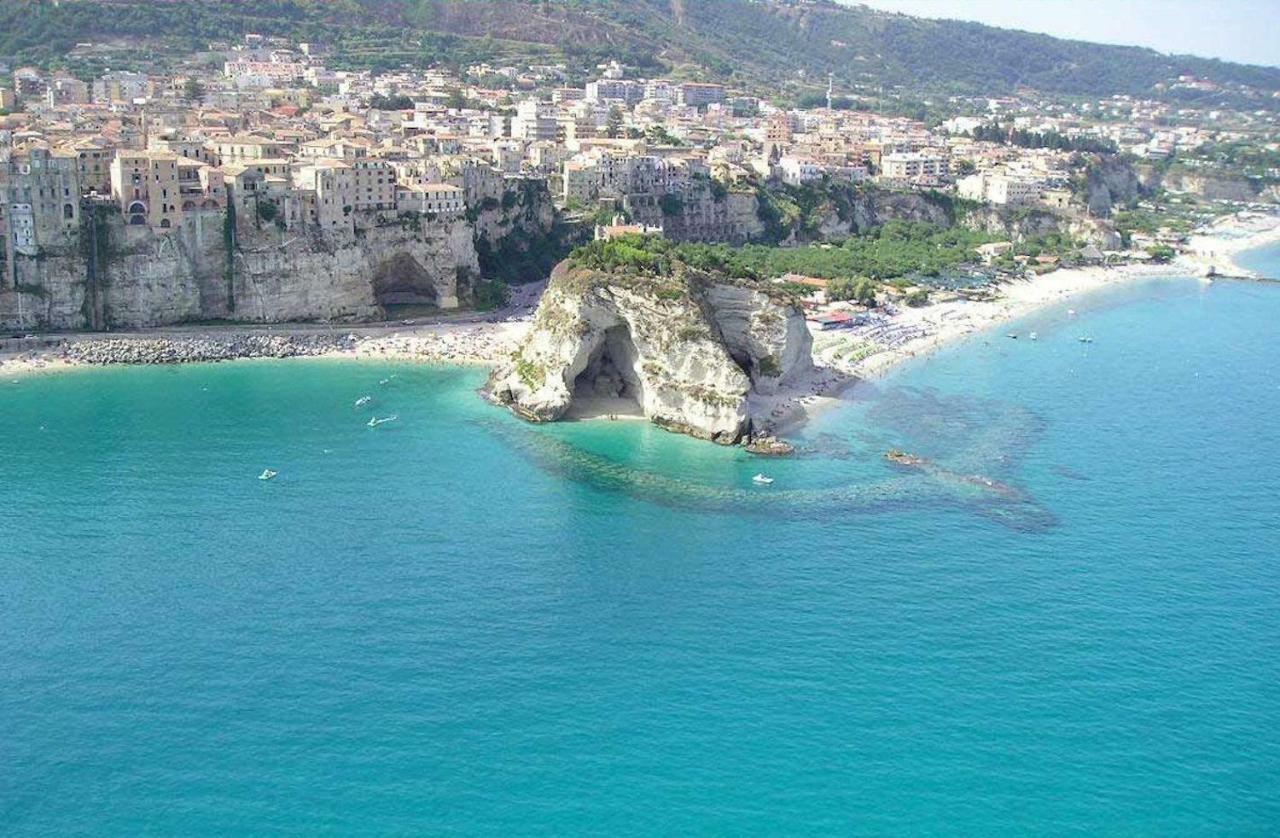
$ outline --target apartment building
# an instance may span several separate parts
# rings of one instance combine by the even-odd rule
[[[722,103],[725,99],[725,88],[720,84],[684,83],[679,85],[677,103],[684,106],[699,108],[709,105]]]
[[[947,177],[950,172],[950,158],[946,156],[916,152],[897,152],[882,155],[881,164],[882,175],[887,179],[908,181],[920,179],[935,179]]]
[[[176,226],[182,221],[181,191],[179,182],[178,156],[168,152],[127,150],[118,150],[110,166],[111,194],[117,202],[129,225],[166,229]]]
[[[80,221],[80,186],[76,157],[40,146],[11,152],[6,148],[0,158],[0,241],[2,241],[8,288],[13,286],[15,265],[12,253],[36,258],[43,247],[55,246],[64,247],[75,243]]]
[[[465,214],[464,189],[450,184],[433,183],[423,185],[401,186],[396,190],[396,207],[399,212],[415,212],[437,218],[457,218]]]

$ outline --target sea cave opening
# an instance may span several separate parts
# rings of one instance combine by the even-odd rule
[[[433,312],[439,309],[439,299],[434,277],[408,253],[399,253],[386,259],[379,264],[372,278],[373,290],[376,302],[386,311],[389,318],[393,318]]]
[[[587,364],[574,380],[571,414],[572,418],[643,416],[644,386],[639,373],[639,354],[627,323],[619,323],[605,331],[600,341],[590,354]]]

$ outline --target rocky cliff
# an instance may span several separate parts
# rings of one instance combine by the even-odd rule
[[[659,277],[585,269],[568,260],[557,267],[535,317],[533,329],[511,359],[493,372],[486,388],[491,398],[532,422],[560,420],[576,405],[606,404],[611,412],[621,399],[664,428],[725,444],[735,444],[752,433],[747,399],[752,392],[770,393],[811,369],[811,339],[800,311],[786,300],[778,300],[751,284],[697,271],[681,264]]]
[[[1243,176],[1211,170],[1195,170],[1180,166],[1174,166],[1160,176],[1160,184],[1170,192],[1190,194],[1202,199],[1212,201],[1222,200],[1244,202],[1275,202],[1280,199],[1280,187]]]
[[[181,227],[165,231],[123,225],[117,216],[101,221],[96,262],[88,257],[89,242],[59,249],[47,248],[36,258],[15,257],[15,287],[0,289],[0,328],[25,330],[138,328],[214,319],[250,322],[378,318],[385,315],[389,305],[414,304],[450,308],[458,306],[458,281],[480,273],[471,226],[463,220],[445,223],[407,220],[359,230],[356,236],[344,239],[242,227],[229,265],[222,213],[190,215]]]
[[[208,320],[252,322],[379,319],[409,307],[452,308],[467,304],[476,280],[482,276],[505,276],[503,268],[530,257],[530,248],[540,248],[544,275],[563,253],[556,236],[554,206],[543,182],[515,180],[500,185],[502,193],[460,220],[436,220],[414,217],[359,219],[353,236],[282,230],[241,219],[232,238],[224,212],[190,213],[177,229],[159,230],[125,225],[118,212],[106,207],[86,212],[82,228],[43,245],[35,258],[15,254],[11,282],[7,265],[0,263],[0,330],[39,330],[139,328]]]
[[[1122,247],[1121,238],[1108,220],[1083,217],[1064,216],[1045,210],[1033,208],[1023,208],[1011,209],[993,206],[984,206],[966,213],[961,223],[966,228],[995,235],[1005,236],[1016,243],[1031,238],[1056,233],[1062,233],[1076,239],[1094,244],[1105,251]]]

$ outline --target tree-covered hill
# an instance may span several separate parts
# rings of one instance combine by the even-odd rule
[[[1181,101],[1277,107],[1270,91],[1280,90],[1280,70],[1199,58],[1166,56],[1144,48],[1095,45],[969,23],[920,19],[821,0],[218,0],[6,0],[0,4],[0,57],[15,63],[57,64],[83,41],[141,41],[155,49],[192,49],[252,32],[327,43],[333,47],[335,65],[388,67],[401,65],[458,64],[478,60],[565,59],[580,69],[609,57],[674,75],[723,79],[760,92],[798,93],[823,87],[830,72],[842,87],[876,95],[889,91],[998,94],[1024,88],[1065,95],[1156,95]],[[1215,93],[1165,87],[1181,73],[1209,79],[1229,88]]]

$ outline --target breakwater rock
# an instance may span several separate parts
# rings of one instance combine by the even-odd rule
[[[62,354],[67,361],[90,365],[108,365],[129,364],[142,365],[211,362],[248,358],[278,358],[311,357],[355,349],[358,339],[353,335],[298,335],[240,334],[238,335],[88,339],[69,343]]]

